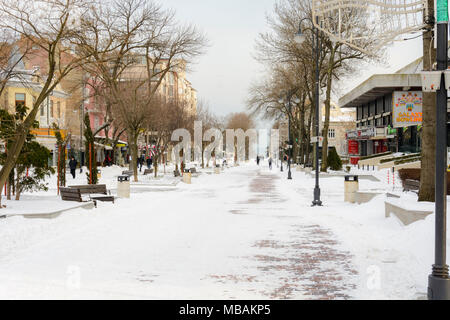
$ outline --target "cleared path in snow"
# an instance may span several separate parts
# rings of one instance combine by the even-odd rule
[[[33,221],[15,218],[0,221],[0,298],[63,298],[188,299],[339,299],[351,298],[358,275],[352,266],[350,253],[343,250],[331,231],[302,217],[302,210],[309,210],[310,196],[286,191],[286,183],[277,172],[253,166],[245,166],[231,169],[219,175],[203,175],[190,185],[180,185],[175,192],[157,192],[133,194],[131,200],[120,200],[115,204],[102,203],[95,211],[76,211],[53,221]],[[297,203],[303,203],[302,208],[295,212],[291,209]]]

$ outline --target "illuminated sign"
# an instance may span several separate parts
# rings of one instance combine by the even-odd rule
[[[402,92],[398,91],[393,93],[393,127],[397,128],[413,126],[422,125],[422,109],[423,103],[422,96],[422,92],[418,91],[406,92]]]

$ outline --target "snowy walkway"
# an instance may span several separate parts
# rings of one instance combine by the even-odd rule
[[[0,298],[119,299],[414,299],[418,293],[425,292],[427,277],[432,261],[432,245],[433,217],[405,228],[393,218],[385,219],[382,196],[367,204],[361,206],[343,203],[343,178],[323,179],[321,186],[325,207],[311,208],[314,180],[303,173],[294,171],[292,181],[286,179],[287,173],[275,168],[271,172],[266,166],[246,165],[228,170],[219,175],[202,174],[189,185],[181,183],[170,191],[150,192],[145,190],[134,192],[130,200],[120,199],[115,204],[99,202],[99,208],[89,211],[78,209],[65,214],[54,220],[29,220],[18,217],[0,219]],[[384,188],[383,183],[362,182],[360,188]],[[111,177],[110,187],[115,186]]]

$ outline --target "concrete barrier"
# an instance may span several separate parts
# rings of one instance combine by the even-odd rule
[[[391,203],[386,201],[385,204],[385,215],[388,219],[392,213],[406,226],[411,224],[417,221],[426,219],[426,217],[434,213],[432,211],[420,210],[409,210],[397,205]]]
[[[355,202],[358,204],[362,204],[367,203],[371,201],[376,197],[379,195],[383,194],[379,192],[375,192],[365,191],[367,192],[361,191],[359,191],[355,193]]]

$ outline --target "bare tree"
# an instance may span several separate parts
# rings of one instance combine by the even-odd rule
[[[73,48],[81,45],[78,40],[79,27],[75,22],[79,16],[89,11],[91,7],[91,1],[77,0],[36,0],[31,2],[22,0],[11,1],[7,0],[0,0],[0,30],[9,30],[16,37],[15,41],[26,44],[18,47],[35,48],[45,55],[47,62],[47,68],[40,70],[40,80],[42,88],[27,116],[18,128],[16,134],[16,138],[8,151],[7,159],[0,172],[0,185],[4,185],[10,173],[13,168],[22,149],[27,135],[35,120],[40,106],[62,80],[76,68],[85,62],[86,56],[82,54],[73,55]]]
[[[257,52],[256,59],[264,65],[269,66],[268,71],[273,74],[274,66],[281,65],[287,68],[295,70],[299,82],[304,81],[303,85],[298,86],[297,96],[305,101],[305,105],[310,105],[315,110],[315,57],[314,53],[315,43],[312,36],[312,13],[310,0],[283,0],[275,4],[273,17],[269,16],[267,20],[271,31],[260,35],[256,47]],[[366,58],[376,59],[374,58],[382,55],[382,51],[373,52],[370,57],[339,42],[335,42],[323,33],[319,33],[319,83],[325,90],[325,118],[323,132],[324,140],[322,156],[322,171],[327,169],[327,157],[328,133],[330,114],[331,98],[334,80],[339,80],[342,75],[355,71],[356,66],[354,61]],[[368,12],[363,8],[351,8],[338,13],[325,17],[327,25],[340,30],[344,35],[349,34],[357,35],[373,32],[365,23]],[[294,37],[303,21],[302,28],[308,39],[300,46],[294,41]],[[362,46],[370,49],[374,44],[367,40]],[[284,93],[294,89],[284,84]],[[250,101],[250,107],[255,108],[254,102]],[[300,116],[303,120],[303,128],[305,125],[305,117]],[[296,119],[290,115],[291,120]],[[273,80],[273,75],[268,77]],[[280,87],[276,89],[283,91]],[[304,135],[300,135],[303,140]],[[305,21],[309,20],[309,24]]]
[[[209,142],[203,141],[203,137],[205,132],[211,129],[218,129],[223,131],[223,120],[214,114],[212,112],[209,105],[205,101],[200,101],[197,108],[197,121],[202,121],[202,130],[201,135],[202,137],[201,150],[199,150],[199,154],[201,154],[201,165],[203,169],[205,166],[205,160],[204,151]],[[207,167],[209,164],[207,162]]]
[[[252,118],[249,114],[242,112],[238,113],[233,113],[228,116],[227,127],[229,129],[237,130],[241,129],[245,132],[250,129],[254,129],[254,122]],[[236,138],[234,144],[235,149],[234,152],[234,160],[236,164],[238,160],[238,143]],[[249,156],[249,151],[251,146],[250,143],[252,141],[245,141],[245,150],[246,158],[248,154]]]
[[[436,131],[436,93],[429,93],[423,92],[423,116],[422,139],[421,175],[420,182],[419,201],[435,202],[435,165],[436,143],[435,139]],[[424,14],[424,23],[428,25],[423,34],[423,69],[428,71],[432,70],[433,66],[436,61],[436,50],[433,45],[434,37],[433,25],[434,23],[434,0],[428,0],[429,17]]]
[[[203,52],[204,48],[207,44],[206,38],[192,25],[182,26],[175,19],[174,12],[162,9],[160,5],[144,0],[129,0],[121,1],[117,0],[106,6],[100,7],[89,16],[85,16],[82,22],[84,29],[88,30],[84,36],[85,48],[92,58],[86,67],[93,74],[98,74],[107,89],[108,104],[112,111],[112,119],[120,119],[122,126],[126,129],[132,156],[131,166],[137,182],[137,140],[142,131],[151,111],[150,107],[158,98],[162,83],[172,74],[184,68],[194,59]],[[130,109],[144,114],[129,114]],[[124,96],[124,90],[132,96]],[[104,54],[98,54],[100,48]],[[138,103],[130,107],[129,103]],[[173,92],[174,96],[179,93]]]

